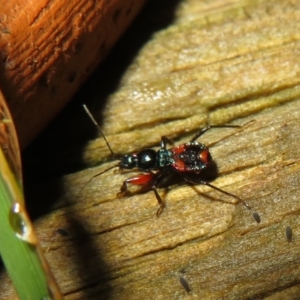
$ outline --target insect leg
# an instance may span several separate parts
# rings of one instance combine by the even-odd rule
[[[167,144],[171,144],[172,145],[173,143],[168,137],[164,136],[161,137],[161,142],[160,144],[162,149],[166,150],[166,146]]]
[[[236,125],[207,125],[209,126],[205,127],[195,134],[195,135],[190,141],[190,142],[194,142],[196,140],[206,132],[211,129],[214,128],[239,128],[242,126]]]
[[[156,213],[156,216],[159,217],[165,208],[166,207],[165,203],[162,199],[157,191],[156,186],[153,186],[152,189],[154,192],[157,200],[160,206],[159,207]]]
[[[96,174],[89,179],[83,186],[80,190],[78,194],[79,195],[82,191],[93,179],[114,168],[119,167],[119,164],[118,164],[116,165],[115,165],[111,167],[110,167],[103,171],[97,174]]]
[[[156,216],[159,217],[162,213],[166,206],[165,203],[160,196],[157,190],[157,187],[161,181],[169,175],[170,175],[169,173],[165,172],[160,172],[156,174],[155,173],[156,177],[153,179],[153,183],[151,188],[154,192],[157,200],[160,206],[159,207],[157,211]]]
[[[188,182],[195,184],[200,184],[208,186],[211,188],[216,190],[233,198],[234,198],[243,204],[247,209],[251,210],[251,207],[243,200],[239,197],[233,194],[219,188],[211,184],[206,181],[200,180],[192,179],[186,176],[184,176],[184,179]]]
[[[127,192],[128,188],[128,184],[141,185],[148,185],[156,174],[149,172],[150,173],[141,174],[137,176],[126,179],[123,183],[117,196],[120,197],[121,197]]]
[[[145,174],[141,174],[135,177],[129,178],[124,181],[121,187],[120,191],[117,195],[118,197],[122,197],[127,192],[129,183],[131,184],[140,185],[142,186],[142,190],[147,190],[145,189],[153,190],[153,191],[160,206],[157,211],[156,215],[158,218],[163,211],[165,207],[165,203],[164,202],[160,196],[156,188],[159,183],[163,178],[165,174],[161,173],[154,173],[150,172]]]

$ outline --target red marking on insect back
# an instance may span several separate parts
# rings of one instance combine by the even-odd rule
[[[184,172],[186,171],[186,165],[182,160],[178,159],[175,158],[175,163],[173,165],[174,168],[179,171]]]
[[[210,154],[208,150],[203,150],[199,155],[200,159],[204,164],[208,165],[211,161]]]
[[[179,145],[175,147],[172,149],[172,153],[175,155],[179,155],[180,154],[186,150],[186,145],[184,144],[180,145]]]
[[[173,157],[174,161],[175,161],[172,165],[175,169],[181,172],[185,172],[186,170],[186,166],[185,162],[181,159],[180,160],[179,155],[186,151],[186,145],[184,144],[176,146],[172,149]]]

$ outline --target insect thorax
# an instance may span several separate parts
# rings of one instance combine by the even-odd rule
[[[157,152],[157,167],[160,168],[161,168],[172,165],[174,162],[173,154],[171,150],[163,149],[159,149]]]

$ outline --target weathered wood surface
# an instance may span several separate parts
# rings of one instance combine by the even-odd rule
[[[205,187],[174,183],[168,190],[159,189],[166,202],[167,208],[159,218],[154,217],[158,206],[153,193],[136,194],[119,200],[116,195],[123,180],[136,173],[117,173],[110,171],[93,180],[79,193],[84,184],[95,174],[116,163],[108,160],[110,155],[101,136],[89,141],[82,150],[68,135],[80,137],[82,129],[89,136],[93,126],[81,109],[66,112],[61,122],[32,148],[26,156],[27,170],[36,163],[45,166],[37,176],[27,173],[27,182],[35,181],[34,185],[27,185],[28,198],[43,205],[52,200],[52,210],[36,221],[37,230],[53,271],[67,299],[183,299],[191,297],[199,299],[299,299],[300,261],[300,187],[300,59],[300,5],[295,1],[191,1],[184,1],[176,8],[173,22],[144,44],[123,76],[119,87],[107,98],[102,112],[97,103],[103,96],[101,86],[105,89],[107,81],[96,82],[92,91],[92,83],[81,95],[80,101],[88,102],[116,153],[124,153],[159,144],[161,135],[166,135],[177,143],[188,141],[198,129],[208,124],[247,124],[239,129],[215,129],[204,135],[201,141],[211,147],[211,153],[219,168],[219,175],[213,184],[244,199],[252,208],[251,212],[231,198]],[[51,163],[54,171],[74,167],[79,161],[94,167],[51,179],[49,173]],[[0,295],[10,295],[9,286],[3,276]],[[132,29],[135,34],[144,27],[148,20],[143,14],[143,20]],[[187,293],[180,283],[180,277],[186,278],[192,293]],[[291,226],[293,233],[292,242],[286,239],[286,226]],[[252,217],[252,212],[257,212],[262,220],[258,225]],[[33,157],[41,147],[48,147],[48,151]],[[119,58],[118,53],[110,58],[110,63]],[[158,16],[150,9],[151,19]],[[86,101],[92,94],[93,100]]]

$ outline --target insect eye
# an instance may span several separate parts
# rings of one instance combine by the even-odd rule
[[[135,167],[136,167],[136,156],[132,155],[124,155],[126,156],[122,157],[120,164],[120,167],[126,169],[131,169]]]
[[[207,165],[208,164],[210,163],[212,159],[211,160],[211,156],[208,150],[203,150],[199,155],[200,159],[203,163]]]

